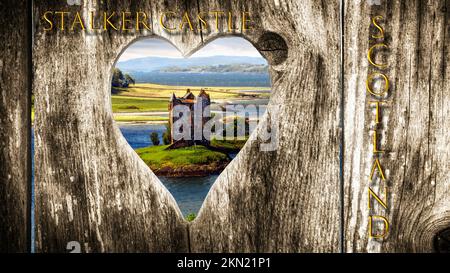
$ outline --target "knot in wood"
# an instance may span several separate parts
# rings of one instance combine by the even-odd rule
[[[261,53],[268,61],[272,65],[278,65],[282,63],[287,59],[288,55],[288,47],[284,39],[279,35],[275,33],[271,32],[265,32],[259,39],[257,44],[257,48]]]

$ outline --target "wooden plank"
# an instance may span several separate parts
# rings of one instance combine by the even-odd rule
[[[258,1],[251,4],[237,0],[233,6],[251,9],[259,15],[260,30],[246,37],[272,62],[271,73],[274,89],[270,109],[280,109],[282,119],[278,126],[280,146],[274,151],[260,152],[261,142],[249,143],[239,157],[222,174],[208,198],[199,218],[192,226],[190,245],[192,251],[337,251],[339,228],[338,141],[339,137],[338,96],[338,36],[325,31],[338,25],[338,11],[336,4],[323,6],[312,1],[302,5],[288,1]],[[202,41],[217,37],[219,33],[197,35],[189,32],[182,35],[168,35],[154,28],[154,32],[120,35],[113,31],[91,35],[44,32],[41,25],[36,34],[35,57],[36,126],[37,240],[37,251],[64,251],[68,241],[80,241],[83,251],[188,251],[187,223],[183,220],[174,200],[153,174],[130,148],[113,123],[109,98],[110,70],[117,56],[125,46],[139,37],[157,34],[168,39],[185,54],[202,46]],[[136,3],[90,1],[82,8],[98,10],[150,10],[154,21],[159,13],[169,10],[182,11],[195,9],[197,1],[167,1]],[[66,5],[42,1],[36,4],[35,14],[58,9]],[[217,4],[199,1],[198,9],[228,8]],[[303,24],[312,19],[314,24]],[[228,200],[224,207],[220,201]]]
[[[83,252],[157,252],[188,251],[199,252],[339,252],[340,221],[344,221],[345,252],[378,252],[432,251],[433,237],[449,225],[448,145],[449,109],[448,37],[449,10],[447,1],[382,2],[380,6],[357,5],[346,0],[345,20],[344,143],[345,218],[341,219],[339,177],[340,114],[339,11],[338,4],[313,1],[260,1],[148,1],[128,3],[121,1],[90,1],[81,8],[85,15],[90,8],[99,11],[145,10],[152,15],[153,31],[123,34],[111,30],[98,34],[44,32],[39,25],[35,37],[36,148],[37,218],[37,251],[64,252],[68,241],[79,241]],[[249,40],[269,60],[273,87],[269,111],[257,131],[260,137],[266,124],[275,124],[278,142],[275,150],[261,151],[265,143],[254,135],[238,156],[220,176],[208,196],[198,218],[191,225],[184,221],[173,198],[127,144],[112,120],[110,98],[110,71],[117,57],[128,44],[142,37],[165,37],[186,55],[222,35],[203,29],[201,34],[186,32],[176,35],[166,33],[156,24],[162,11],[172,10],[179,14],[201,10],[243,11],[252,10],[258,29],[249,33],[232,32]],[[368,179],[373,161],[370,144],[373,112],[367,105],[370,98],[365,91],[365,82],[370,70],[366,57],[371,40],[370,18],[373,14],[385,17],[386,40],[390,45],[389,68],[384,70],[391,80],[390,103],[384,110],[379,143],[386,152],[382,160],[389,183],[389,210],[385,211],[378,206],[371,212],[367,207],[369,185],[378,190],[374,181],[370,185]],[[389,237],[382,241],[369,240],[367,234],[369,213],[385,213],[391,225]],[[41,1],[36,4],[35,13],[66,8],[66,4]],[[218,27],[223,31],[227,26],[222,23]],[[80,7],[70,7],[69,11],[77,11]]]
[[[116,59],[124,48],[142,35],[152,36],[154,32],[122,34],[113,30],[92,34],[44,31],[39,16],[35,16],[37,31],[35,37],[35,74],[34,89],[36,96],[36,221],[37,237],[36,247],[38,252],[65,252],[68,242],[73,241],[80,243],[82,252],[188,252],[187,225],[175,201],[168,191],[128,144],[114,123],[110,100],[111,72]],[[61,1],[40,1],[35,3],[35,14],[42,14],[49,10],[81,11],[85,19],[92,9],[101,15],[103,11],[146,11],[151,14],[156,12],[151,1],[132,2],[128,1],[84,1],[83,6],[69,7]],[[159,7],[165,10],[174,3],[169,2]]]
[[[2,28],[0,36],[0,161],[0,252],[27,252],[30,247],[30,206],[30,186],[29,182],[30,166],[29,156],[30,138],[30,113],[29,92],[30,88],[29,73],[29,62],[31,57],[29,53],[30,43],[28,33],[28,1],[5,1],[0,6],[0,24]]]
[[[268,108],[269,115],[265,117],[246,145],[219,177],[207,197],[198,217],[190,227],[191,248],[193,252],[339,252],[339,95],[339,8],[336,2],[321,3],[316,1],[231,1],[232,5],[227,5],[222,1],[204,1],[199,9],[222,10],[230,8],[234,11],[247,10],[252,12],[259,31],[240,33],[257,47],[271,64],[272,95]],[[274,150],[264,151],[260,148],[266,143],[255,135],[262,135],[267,124],[275,125],[278,143]],[[204,36],[206,41],[216,38],[213,33]]]
[[[345,251],[350,252],[432,252],[434,236],[444,229],[450,227],[450,197],[449,151],[450,105],[446,102],[450,99],[449,46],[450,29],[449,31],[450,3],[444,0],[436,1],[392,1],[380,0],[380,5],[370,5],[364,1],[345,1],[345,137]],[[387,103],[381,110],[382,121],[375,127],[375,111],[368,101],[378,99],[366,92],[366,80],[369,74],[376,71],[384,72],[391,82],[386,99]],[[368,63],[367,50],[378,42],[386,42],[390,49],[383,54],[387,57],[388,65],[387,69],[379,69]],[[368,238],[369,215],[382,215],[389,221],[390,227],[387,237],[380,239]],[[369,179],[374,160],[373,153],[373,132],[376,127],[379,134],[378,145],[385,153],[379,156],[386,180],[381,182],[379,178]],[[368,209],[368,191],[369,185],[384,201],[383,188],[385,184],[388,188],[387,211],[376,201],[372,199],[372,209]],[[376,15],[384,16],[378,23],[384,28],[386,38],[376,39],[371,37],[380,33],[370,21]]]

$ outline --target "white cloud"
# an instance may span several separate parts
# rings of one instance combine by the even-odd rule
[[[200,50],[193,54],[192,56],[197,57],[202,57],[218,55],[231,56],[239,56],[258,57],[262,57],[261,55],[251,43],[246,40],[242,38],[236,37],[228,37],[224,38],[219,38],[209,43]]]
[[[244,39],[239,37],[228,37],[224,38],[219,38],[209,43],[201,49],[192,55],[192,57],[201,57],[222,55],[227,56],[239,56],[262,57],[259,52],[255,49],[251,43]],[[152,56],[178,58],[182,58],[181,53],[171,44],[165,40],[154,38],[147,39],[138,41],[128,47],[120,57],[118,61],[124,61],[132,59],[147,57]]]
[[[119,61],[124,61],[132,59],[147,57],[153,56],[164,57],[181,58],[182,56],[180,52],[170,43],[161,39],[152,38],[140,40],[130,45],[122,54],[119,59]]]

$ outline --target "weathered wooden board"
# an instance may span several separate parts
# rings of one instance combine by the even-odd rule
[[[190,227],[191,250],[197,252],[339,252],[339,38],[338,32],[325,30],[339,30],[339,10],[337,2],[297,1],[234,1],[232,5],[221,5],[222,1],[205,1],[200,9],[220,10],[229,9],[234,11],[249,10],[258,15],[257,23],[263,31],[244,34],[266,57],[271,65],[272,95],[268,108],[269,115],[259,124],[258,133],[253,135],[236,159],[221,174],[208,195],[198,217]],[[276,125],[278,145],[272,152],[261,150],[262,142],[258,138],[268,123]],[[287,59],[281,59],[276,49],[283,48],[282,43],[273,36],[267,43],[262,38],[266,32],[275,33],[283,38],[287,45]],[[211,33],[205,40],[214,38]]]
[[[450,58],[450,2],[443,0],[389,1],[381,0],[379,5],[357,4],[353,1],[346,1],[345,18],[345,130],[345,230],[345,252],[433,252],[433,238],[439,231],[450,227],[450,117],[450,70],[449,66]],[[369,101],[376,99],[366,92],[366,80],[369,74],[376,71],[384,72],[388,76],[390,83],[389,95],[384,99],[389,102],[381,109],[382,122],[379,127],[379,146],[385,153],[379,158],[386,176],[388,191],[387,212],[375,200],[370,214],[383,215],[389,220],[390,228],[388,236],[383,239],[368,239],[368,198],[369,176],[373,162],[372,145],[375,115],[374,108],[369,106]],[[389,50],[383,54],[387,56],[388,68],[379,70],[368,63],[367,54],[368,48],[378,42],[384,42],[389,45]],[[378,40],[371,37],[380,34],[371,22],[371,18],[380,14],[384,19],[379,21],[385,32],[385,39]],[[378,181],[374,181],[369,183],[384,201],[383,184]]]
[[[380,252],[432,251],[432,240],[436,233],[450,225],[449,198],[449,115],[448,30],[449,7],[447,1],[381,1],[382,5],[369,6],[362,1],[345,1],[344,90],[340,90],[339,5],[334,2],[301,1],[155,1],[128,2],[118,1],[86,1],[81,8],[85,15],[91,9],[101,11],[144,10],[152,14],[153,31],[125,34],[113,31],[96,34],[43,32],[38,16],[47,10],[79,11],[81,7],[46,1],[35,2],[36,28],[34,51],[34,91],[36,95],[36,197],[37,251],[62,252],[69,241],[80,241],[83,252],[157,252],[189,251],[199,252],[338,252],[340,231],[345,235],[345,251]],[[242,151],[220,176],[211,190],[197,219],[191,224],[185,223],[173,198],[129,146],[112,120],[110,93],[111,69],[118,56],[131,42],[143,37],[164,37],[187,55],[223,34],[204,29],[199,33],[166,34],[157,24],[160,12],[171,10],[176,12],[206,10],[240,11],[246,9],[253,12],[258,29],[251,32],[232,32],[249,40],[269,60],[273,89],[268,114]],[[372,157],[370,144],[373,112],[366,104],[370,98],[365,91],[365,82],[370,69],[365,57],[371,41],[370,18],[373,14],[385,16],[386,41],[390,44],[388,76],[391,80],[390,103],[384,110],[380,145],[387,151],[383,163],[389,182],[389,209],[386,213],[391,224],[389,237],[382,241],[367,240],[367,194]],[[259,139],[267,124],[274,124],[277,132],[277,150],[263,151],[264,143]],[[340,196],[339,145],[344,145],[343,169],[345,196]],[[341,142],[340,120],[341,102],[344,110],[344,143]],[[340,198],[345,199],[344,220],[340,216]],[[344,221],[344,230],[340,230],[340,221]],[[378,206],[374,212],[384,213]],[[222,31],[228,26],[219,24]]]
[[[302,3],[260,1],[249,3],[242,1],[224,1],[234,3],[222,5],[206,1],[171,1],[163,1],[127,4],[122,1],[90,2],[82,8],[99,10],[151,10],[154,15],[166,10],[229,9],[248,8],[259,17],[259,30],[244,36],[265,54],[273,66],[271,72],[274,89],[270,109],[278,109],[281,120],[278,126],[279,147],[276,151],[260,152],[260,142],[248,143],[240,155],[224,172],[209,196],[199,218],[191,227],[190,251],[337,251],[339,230],[338,159],[339,120],[338,109],[338,35],[325,31],[338,24],[338,10],[336,4],[323,6],[314,2]],[[126,143],[112,120],[109,91],[112,66],[119,52],[140,35],[151,36],[151,32],[139,34],[119,35],[111,31],[96,35],[47,33],[38,27],[35,37],[35,53],[36,133],[37,251],[64,251],[68,241],[80,241],[85,251],[188,251],[187,227],[173,199],[152,173]],[[203,34],[168,35],[154,28],[154,33],[169,40],[186,55],[218,35],[207,31]],[[65,6],[47,2],[36,3],[35,14],[60,9]],[[303,23],[313,19],[311,24]]]
[[[30,105],[29,101],[30,82],[29,77],[30,67],[29,62],[31,57],[29,53],[30,44],[28,32],[28,1],[2,1],[0,8],[0,24],[2,28],[0,35],[0,169],[0,252],[25,252],[29,249],[30,243],[29,237],[30,231],[29,227],[30,197],[31,190],[29,186],[30,163],[29,159],[30,135],[29,125],[30,121]]]
[[[113,121],[110,98],[111,72],[119,53],[139,35],[122,35],[112,31],[99,34],[44,32],[36,15],[36,24],[34,68],[35,72],[34,89],[36,96],[36,120],[35,124],[36,148],[36,249],[40,252],[64,252],[69,241],[79,241],[82,252],[182,252],[188,250],[187,227],[173,198],[160,182],[128,144]],[[82,11],[84,15],[92,9],[99,13],[126,10],[133,11],[138,9],[134,2],[116,1],[86,1],[82,7],[74,6],[69,8],[61,1],[40,1],[35,3],[35,14],[39,15],[48,10]],[[153,9],[150,1],[142,1],[139,8],[149,11]],[[160,7],[168,10],[170,2]]]

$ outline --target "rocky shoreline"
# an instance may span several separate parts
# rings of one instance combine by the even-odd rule
[[[220,174],[225,168],[228,165],[229,161],[224,162],[214,162],[210,164],[190,165],[179,167],[178,168],[164,167],[158,169],[152,170],[157,176],[170,177],[198,177],[212,175],[216,174]]]

